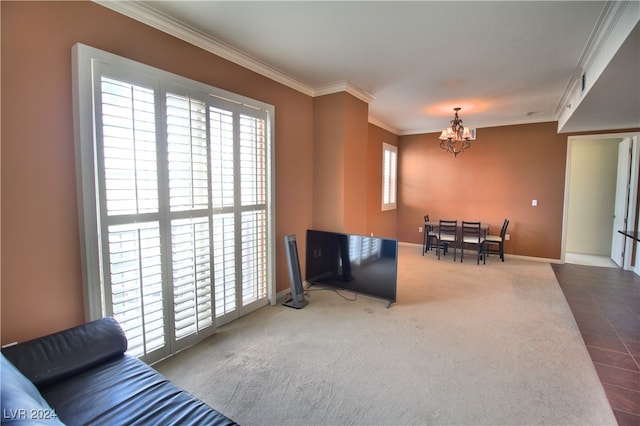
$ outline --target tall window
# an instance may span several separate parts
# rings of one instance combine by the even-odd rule
[[[76,142],[83,244],[83,271],[87,319],[113,315],[122,326],[129,341],[129,353],[152,362],[215,333],[215,327],[266,304],[274,295],[272,247],[271,126],[273,107],[78,44],[74,49]]]
[[[397,147],[389,144],[383,143],[383,148],[382,181],[382,211],[395,209],[397,205]]]

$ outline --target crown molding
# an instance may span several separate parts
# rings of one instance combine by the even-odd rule
[[[525,119],[520,119],[520,118],[495,122],[490,125],[482,127],[473,127],[472,130],[480,130],[497,127],[516,126],[534,124],[551,122],[555,122],[555,118],[544,116],[546,117],[540,117]],[[406,136],[428,134],[432,133],[438,135],[442,132],[442,128],[435,130],[432,128],[423,128],[419,129],[400,132],[399,131],[398,136]],[[469,139],[473,141],[477,140],[480,141],[482,137],[481,134],[474,139]]]
[[[576,66],[576,71],[571,76],[556,108],[554,114],[559,123],[559,129],[568,120],[594,83],[600,76],[615,53],[620,47],[635,25],[640,20],[638,12],[638,1],[607,1],[595,25],[591,35]],[[584,73],[588,74],[587,86],[582,91],[582,77]]]
[[[275,68],[247,55],[239,50],[221,42],[198,30],[179,21],[174,18],[147,5],[136,1],[92,0],[97,4],[145,24],[205,50],[293,89],[309,96],[314,96],[315,89],[311,86],[292,77]]]
[[[627,1],[608,1],[603,8],[603,12],[596,23],[594,31],[587,44],[577,64],[578,69],[585,70],[592,64],[603,50],[607,47],[606,44],[623,16],[638,16],[637,12],[627,11],[627,9],[632,7],[635,2]],[[629,35],[627,31],[624,38]],[[636,22],[640,18],[636,18]]]
[[[387,125],[384,123],[373,117],[369,116],[368,121],[369,123],[374,125],[398,136],[401,134],[399,130]]]
[[[248,55],[243,52],[213,38],[199,30],[188,25],[148,5],[135,1],[92,0],[93,2],[166,33],[223,58],[309,96],[314,97],[341,92],[346,92],[368,104],[374,99],[372,95],[350,83],[346,81],[315,88],[280,71]]]
[[[135,1],[91,0],[95,3],[163,32],[189,43],[213,54],[257,73],[311,97],[315,97],[342,92],[346,92],[368,104],[376,97],[347,81],[340,82],[316,88],[298,80],[236,49],[213,38],[199,30],[187,25],[164,13],[148,5]],[[398,135],[399,131],[370,116],[368,121],[377,126],[394,134]]]
[[[359,88],[351,83],[347,81],[343,81],[316,88],[313,93],[314,97],[318,96],[322,96],[330,94],[342,92],[346,92],[368,104],[376,98],[367,92]]]

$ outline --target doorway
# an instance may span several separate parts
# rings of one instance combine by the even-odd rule
[[[638,267],[631,257],[633,250],[633,241],[627,241],[616,230],[623,227],[633,227],[637,220],[638,170],[639,160],[638,133],[617,133],[596,135],[570,136],[568,140],[562,244],[562,262],[632,269],[634,264]],[[628,155],[618,158],[626,143]],[[624,216],[628,218],[629,226],[621,225]],[[627,184],[617,184],[620,179],[627,180]]]

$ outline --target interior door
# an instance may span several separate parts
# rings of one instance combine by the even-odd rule
[[[624,267],[624,258],[625,242],[624,238],[618,231],[626,228],[628,209],[630,184],[631,148],[631,142],[630,138],[625,138],[619,143],[618,152],[618,162],[616,188],[613,222],[613,228],[611,250],[611,259],[619,266]]]

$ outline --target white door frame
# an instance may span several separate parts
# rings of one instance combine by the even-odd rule
[[[636,242],[636,262],[635,266],[633,270],[637,275],[640,275],[640,242]]]
[[[611,249],[611,259],[619,266],[624,267],[624,258],[631,254],[626,250],[625,237],[616,231],[629,229],[627,221],[629,217],[629,210],[628,206],[630,194],[630,181],[631,149],[633,142],[631,138],[627,137],[622,139],[618,144],[618,154],[614,209],[613,214],[613,223]]]
[[[571,162],[573,146],[574,142],[581,140],[596,139],[627,138],[628,137],[632,139],[632,152],[631,183],[630,196],[628,210],[629,223],[633,223],[637,209],[638,199],[638,183],[640,172],[640,132],[626,132],[624,133],[598,134],[574,136],[572,135],[567,137],[567,153],[566,162],[563,216],[561,248],[561,263],[565,263],[565,259],[567,238],[567,233],[569,198],[569,192],[571,177]],[[636,251],[636,264],[635,268],[631,266],[631,255],[625,256],[623,268],[627,270],[633,270],[640,275],[640,243],[638,243],[638,247]],[[632,253],[634,241],[627,237],[625,249],[626,253]]]

